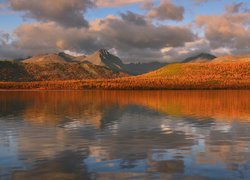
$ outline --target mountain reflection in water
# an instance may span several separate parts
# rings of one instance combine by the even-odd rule
[[[246,90],[239,91],[7,91],[0,91],[0,179],[117,179],[182,179],[186,178],[223,179],[250,179],[250,91]]]

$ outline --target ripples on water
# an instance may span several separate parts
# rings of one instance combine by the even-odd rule
[[[250,179],[250,91],[25,91],[7,92],[1,91],[0,96],[0,179],[111,179],[228,179]]]

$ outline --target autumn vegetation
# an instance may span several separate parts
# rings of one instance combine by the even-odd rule
[[[110,79],[120,77],[126,76],[126,74],[112,71],[112,70],[105,67],[93,65],[94,64],[89,64],[77,62],[73,62],[69,63],[63,62],[57,63],[59,62],[47,63],[21,63],[23,62],[0,61],[0,81],[24,82],[39,81],[45,81],[45,80],[49,81],[70,80],[91,79],[106,78]]]
[[[55,81],[45,81],[23,82],[0,82],[0,89],[122,89],[126,90],[143,89],[250,89],[250,61],[241,61],[239,62],[221,62],[199,63],[189,63],[171,64],[152,72],[143,75],[117,78],[111,79],[98,79]]]

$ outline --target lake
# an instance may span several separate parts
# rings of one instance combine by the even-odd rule
[[[250,90],[228,91],[219,91],[0,91],[0,179],[43,179],[121,179],[250,179]]]

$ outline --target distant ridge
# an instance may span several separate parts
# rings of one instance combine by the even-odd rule
[[[214,61],[211,62],[232,62],[239,61],[250,62],[250,55],[233,55],[229,56],[224,56],[218,57],[212,60]]]
[[[116,72],[122,72],[127,73],[131,75],[138,75],[150,72],[162,67],[166,65],[167,63],[154,62],[144,63],[134,63],[124,64],[120,58],[110,53],[108,50],[104,49],[101,49],[90,55],[82,59],[82,61],[97,65],[106,67]]]
[[[62,52],[60,53],[46,54],[33,56],[33,57],[23,60],[22,62],[27,63],[45,63],[43,64],[52,63],[63,63],[75,61],[74,60],[75,57],[72,56],[64,53]]]
[[[158,69],[162,67],[163,67],[169,63],[155,62],[150,62],[148,63],[135,63],[125,64],[126,72],[132,75],[138,75],[147,73]]]
[[[200,53],[202,54],[198,54],[198,55],[187,58],[182,62],[185,63],[200,63],[209,62],[216,58],[217,57],[211,54],[205,53]]]

